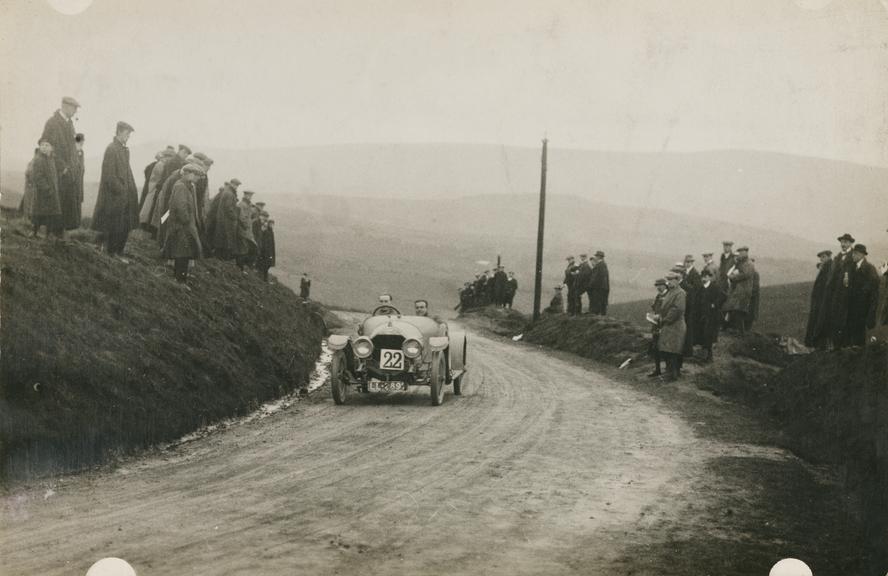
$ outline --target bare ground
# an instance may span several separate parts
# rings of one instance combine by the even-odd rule
[[[805,547],[818,548],[820,536],[805,538],[800,531],[814,522],[840,529],[828,472],[812,469],[784,452],[744,440],[757,440],[750,424],[714,398],[675,389],[691,399],[685,416],[681,405],[599,372],[590,362],[472,333],[469,339],[471,368],[462,398],[448,395],[442,407],[430,407],[427,389],[389,395],[351,396],[347,406],[334,406],[326,387],[282,412],[102,471],[16,486],[4,495],[0,528],[0,574],[82,574],[93,561],[106,555],[126,558],[142,574],[732,574],[766,574],[772,563]],[[805,498],[786,516],[779,506],[794,497]],[[824,541],[845,545],[828,535]]]

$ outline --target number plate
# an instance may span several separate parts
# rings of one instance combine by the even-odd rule
[[[393,391],[404,391],[408,389],[406,383],[399,381],[384,381],[372,379],[368,383],[368,389],[370,392]]]
[[[388,349],[381,349],[380,354],[380,368],[384,370],[399,371],[403,371],[405,358],[402,350]]]

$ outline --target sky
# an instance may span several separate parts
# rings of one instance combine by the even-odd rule
[[[557,147],[620,151],[766,150],[888,166],[888,0],[539,0],[324,0],[255,0],[247,1],[187,0],[51,0],[58,6],[89,5],[81,14],[67,15],[51,6],[49,0],[0,0],[0,144],[6,170],[29,158],[46,119],[58,108],[61,97],[70,94],[81,102],[76,124],[90,142],[109,142],[118,119],[135,126],[133,139],[219,148],[262,148],[360,143],[459,142],[536,146],[544,135]]]

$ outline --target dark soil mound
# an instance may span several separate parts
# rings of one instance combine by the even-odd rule
[[[460,314],[460,317],[469,319],[475,324],[498,335],[505,336],[513,336],[524,332],[530,320],[521,313],[511,309],[499,308],[492,306],[488,306],[483,308],[477,308],[466,311]]]
[[[730,339],[727,346],[727,351],[731,356],[751,359],[768,365],[783,367],[788,366],[794,357],[787,354],[779,345],[780,339],[777,335],[764,335],[759,333],[751,332]]]
[[[618,365],[630,358],[638,359],[646,354],[649,348],[650,340],[643,331],[629,322],[608,317],[589,315],[572,316],[558,315],[547,315],[526,332],[524,338],[527,341],[574,353],[578,355]]]
[[[262,283],[254,274],[244,276],[233,264],[208,259],[195,266],[189,290],[173,281],[171,270],[158,261],[156,244],[136,233],[127,246],[129,265],[95,251],[88,231],[77,231],[69,242],[27,238],[24,223],[15,223],[2,233],[2,351],[0,397],[0,478],[22,478],[32,474],[83,467],[100,461],[109,454],[171,440],[207,423],[240,413],[305,384],[318,355],[325,328],[320,307],[304,304],[286,286]]]
[[[779,420],[788,446],[806,458],[816,462],[825,462],[838,466],[845,474],[846,482],[866,504],[864,511],[870,542],[879,566],[888,566],[888,345],[880,344],[825,353],[815,353],[795,361],[770,381],[770,412]]]

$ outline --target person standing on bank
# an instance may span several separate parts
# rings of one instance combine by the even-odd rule
[[[708,363],[712,362],[713,356],[712,349],[714,344],[718,339],[718,333],[722,322],[721,309],[726,297],[715,280],[716,270],[709,268],[704,268],[701,277],[701,284],[698,290],[697,299],[697,311],[694,317],[697,323],[694,332],[695,343],[701,346],[704,351],[704,362]]]
[[[85,171],[84,153],[83,148],[85,144],[85,136],[81,133],[75,134],[75,163],[73,176],[74,178],[74,189],[75,193],[71,201],[70,211],[68,215],[69,220],[65,224],[66,229],[72,230],[80,227],[82,222],[82,209]],[[63,207],[63,215],[65,211]]]
[[[76,174],[77,154],[75,142],[76,131],[72,119],[80,105],[76,100],[70,97],[64,97],[59,110],[46,121],[41,139],[45,139],[52,145],[54,162],[58,179],[57,187],[61,212],[60,225],[65,229],[73,229],[80,226],[80,220],[74,212],[77,205]]]
[[[829,298],[832,289],[833,269],[832,253],[829,249],[817,253],[819,260],[817,265],[818,271],[812,290],[810,301],[809,315],[806,330],[805,342],[806,346],[822,350],[827,348],[830,342],[831,332],[829,321],[830,302]]]
[[[300,281],[300,297],[305,301],[309,300],[310,296],[311,284],[311,280],[307,272],[304,272]]]
[[[650,378],[655,378],[662,375],[661,366],[662,360],[659,348],[659,341],[660,327],[659,321],[651,326],[652,338],[650,346],[650,354],[655,364],[655,369],[647,376]],[[661,314],[663,297],[668,289],[666,279],[657,279],[654,285],[657,292],[654,300],[651,305],[651,312],[653,319],[659,319]]]
[[[206,174],[203,167],[194,163],[184,165],[181,170],[182,176],[174,185],[169,202],[169,214],[166,221],[166,230],[165,241],[162,251],[162,258],[174,260],[174,276],[177,282],[184,284],[187,280],[190,260],[196,260],[202,258],[202,246],[197,225],[198,214],[197,209],[195,183]]]
[[[727,278],[730,285],[730,290],[724,308],[728,315],[728,323],[731,328],[736,330],[741,334],[745,333],[752,300],[753,291],[754,267],[748,256],[748,247],[743,246],[738,249],[734,266],[728,271]]]
[[[852,251],[852,259],[853,263],[848,290],[848,313],[846,327],[848,344],[854,346],[862,346],[866,344],[866,330],[875,328],[878,303],[880,280],[879,274],[875,267],[867,261],[867,247],[862,244],[856,244]]]
[[[39,151],[32,162],[30,180],[33,191],[33,201],[31,207],[31,219],[33,226],[33,236],[37,237],[40,226],[46,226],[46,237],[53,235],[59,238],[63,236],[62,216],[58,186],[59,181],[56,165],[52,156],[53,148],[49,140],[42,137],[39,143]]]
[[[248,190],[244,190],[240,201],[237,205],[238,213],[237,237],[238,241],[238,246],[236,262],[241,271],[246,274],[245,266],[249,265],[255,256],[257,246],[252,229],[252,208],[251,199],[254,193]]]
[[[138,226],[138,191],[131,168],[129,150],[126,144],[134,129],[130,124],[121,121],[117,123],[115,137],[105,150],[102,166],[98,196],[93,217],[92,228],[102,233],[102,242],[108,254],[117,257],[126,262],[122,257],[130,230]]]
[[[590,279],[590,286],[588,291],[590,302],[590,313],[601,315],[606,315],[608,306],[609,294],[609,273],[605,258],[604,252],[599,250],[595,253],[592,265],[592,273]]]
[[[506,285],[504,306],[511,310],[513,303],[513,301],[518,289],[518,281],[514,276],[514,272],[511,271],[508,273],[508,277]]]
[[[260,212],[260,219],[261,224],[260,228],[259,251],[257,258],[257,268],[263,280],[268,282],[268,270],[276,265],[274,226],[274,220],[268,218],[267,212]]]
[[[679,360],[684,346],[686,327],[684,317],[684,312],[686,304],[686,293],[678,286],[683,276],[674,272],[669,272],[666,277],[668,289],[663,296],[660,313],[658,317],[660,332],[658,342],[658,349],[661,356],[665,361],[667,369],[666,382],[672,382],[678,378]]]
[[[835,256],[833,266],[833,278],[831,288],[830,300],[829,323],[832,330],[832,340],[834,348],[840,348],[848,345],[846,325],[848,314],[850,280],[854,265],[852,257],[852,248],[856,240],[850,234],[846,233],[836,239],[840,242],[840,252]]]
[[[592,268],[590,263],[587,259],[587,254],[583,253],[580,256],[580,262],[578,266],[577,284],[577,305],[576,314],[582,314],[582,295],[586,294],[590,301],[586,312],[590,312],[595,308],[588,290],[591,288]]]
[[[579,313],[580,301],[579,291],[577,285],[578,282],[579,268],[575,261],[574,256],[568,256],[564,275],[563,284],[567,289],[567,313],[572,316]]]

